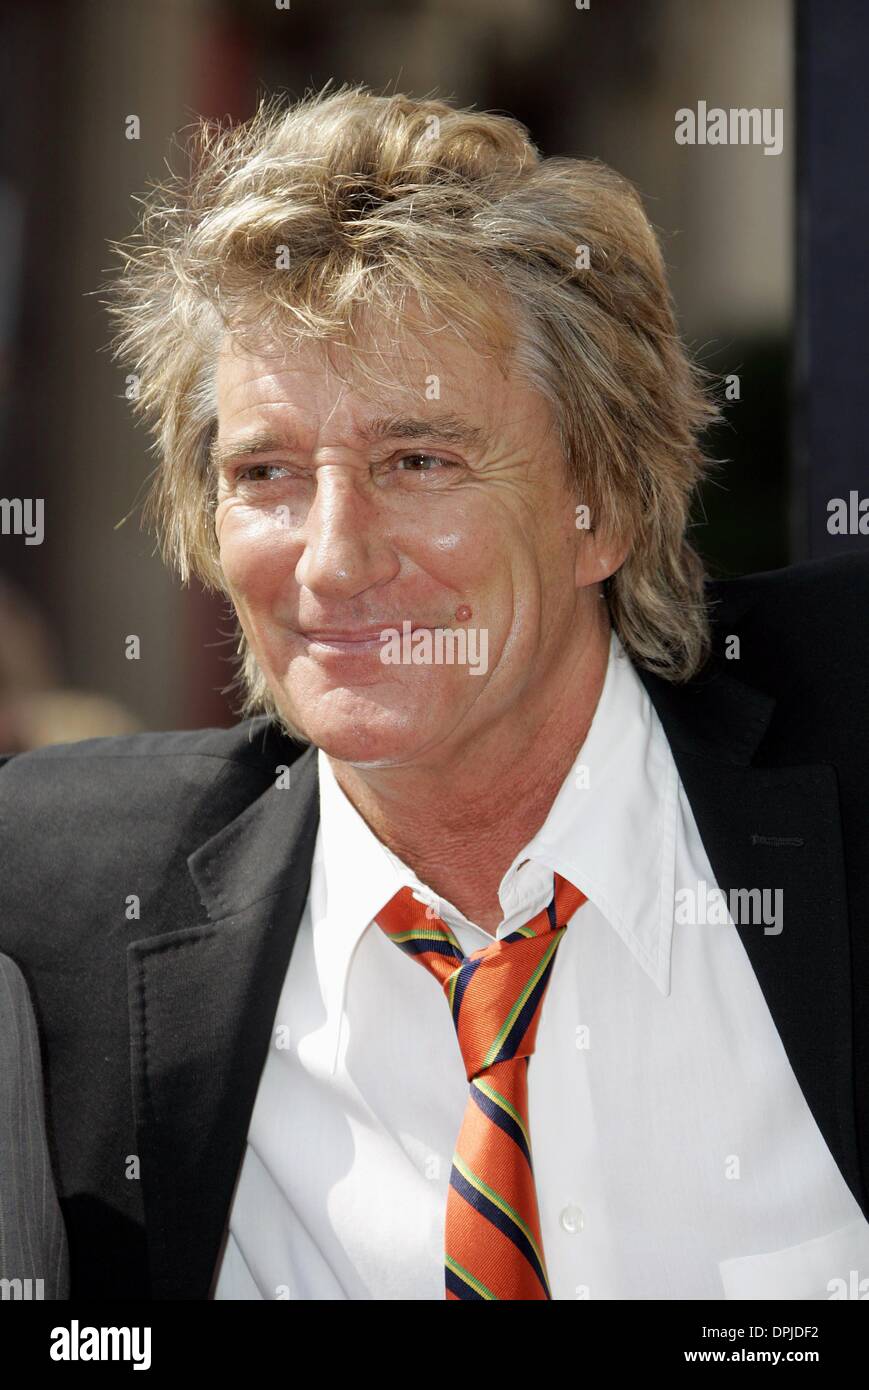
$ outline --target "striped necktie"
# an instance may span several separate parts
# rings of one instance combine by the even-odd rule
[[[445,1240],[445,1299],[551,1300],[543,1248],[529,1134],[527,1069],[556,952],[574,912],[587,900],[584,894],[555,872],[553,900],[527,924],[466,957],[449,926],[403,887],[374,919],[389,938],[441,982],[450,1007],[470,1089],[453,1159],[447,1201]]]

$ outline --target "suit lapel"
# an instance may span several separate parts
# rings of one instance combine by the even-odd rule
[[[774,699],[709,666],[704,676],[680,688],[642,670],[640,675],[664,727],[719,888],[723,889],[782,889],[782,931],[766,934],[763,925],[737,920],[735,924],[804,1097],[841,1172],[864,1213],[867,1205],[858,1153],[854,1091],[850,941],[836,769],[827,764],[779,767],[756,766],[751,762],[774,713]]]
[[[312,745],[290,767],[291,790],[281,788],[275,779],[246,809],[187,858],[209,920],[131,946],[128,953],[133,1089],[154,1298],[207,1298],[283,982],[307,894],[319,815],[316,750]],[[297,747],[275,744],[270,767],[290,763]]]

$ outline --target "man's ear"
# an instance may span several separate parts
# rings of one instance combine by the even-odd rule
[[[616,572],[624,562],[630,550],[630,544],[624,537],[614,536],[590,529],[577,532],[575,571],[576,588],[580,588],[603,582]]]

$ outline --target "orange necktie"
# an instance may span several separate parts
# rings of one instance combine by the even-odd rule
[[[374,919],[388,937],[441,982],[451,1010],[470,1090],[453,1160],[447,1202],[445,1238],[445,1299],[551,1300],[542,1242],[529,1134],[527,1069],[556,952],[571,918],[587,897],[555,872],[553,900],[526,925],[466,957],[450,928],[403,887]]]

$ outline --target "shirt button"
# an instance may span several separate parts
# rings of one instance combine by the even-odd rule
[[[571,1204],[564,1208],[561,1213],[560,1218],[563,1229],[569,1233],[574,1234],[580,1232],[583,1228],[583,1214],[581,1209],[577,1205]]]

